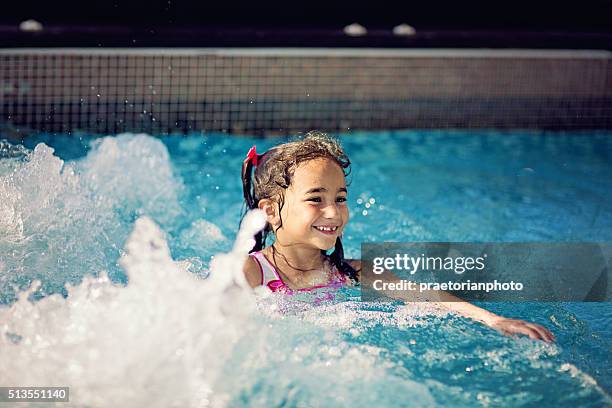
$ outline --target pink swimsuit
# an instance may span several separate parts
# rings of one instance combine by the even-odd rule
[[[323,285],[319,285],[309,288],[304,288],[292,290],[285,284],[274,266],[264,255],[261,251],[257,251],[250,254],[258,264],[262,278],[262,284],[269,288],[273,292],[281,292],[287,294],[292,294],[295,292],[306,292],[321,288],[327,288],[338,289],[346,284],[346,277],[338,271],[336,267],[333,268],[333,276],[331,282]]]

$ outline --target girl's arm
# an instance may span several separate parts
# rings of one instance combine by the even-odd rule
[[[262,275],[258,265],[254,259],[250,256],[248,256],[243,267],[243,271],[246,280],[250,287],[254,288],[262,285]]]
[[[555,337],[549,330],[540,325],[516,319],[509,319],[486,310],[463,300],[449,293],[442,291],[431,291],[419,293],[420,300],[429,302],[438,306],[440,306],[482,323],[507,335],[518,334],[523,334],[528,336],[533,339],[543,340],[549,342],[554,341]],[[384,291],[383,293],[392,298],[408,301],[415,301],[406,292]],[[349,264],[358,272],[360,282],[361,280],[361,260],[348,260]]]

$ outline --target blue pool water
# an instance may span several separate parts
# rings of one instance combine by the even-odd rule
[[[210,134],[155,138],[144,135],[125,135],[103,138],[40,134],[26,139],[23,146],[5,141],[0,146],[0,272],[0,327],[5,320],[0,351],[0,376],[18,384],[62,380],[81,404],[97,406],[105,402],[102,390],[117,389],[116,397],[133,405],[168,406],[161,396],[131,395],[127,386],[156,387],[167,394],[182,392],[178,406],[518,406],[612,406],[612,306],[608,303],[501,303],[485,305],[496,313],[541,323],[554,331],[558,343],[550,345],[524,338],[510,339],[472,321],[417,305],[360,303],[358,289],[344,289],[342,298],[330,304],[290,306],[276,297],[255,300],[256,308],[240,316],[240,297],[208,285],[211,256],[232,251],[242,207],[239,172],[244,155],[254,143],[261,153],[280,139]],[[344,240],[347,257],[358,257],[361,242],[405,241],[540,242],[612,242],[612,135],[473,131],[398,131],[339,135],[353,164],[349,189],[350,220]],[[137,246],[138,237],[158,236],[159,246],[168,245],[172,259],[182,266],[172,275],[169,255],[151,255],[146,245]],[[36,279],[42,283],[29,297],[42,300],[34,307],[16,297]],[[84,277],[106,275],[111,281],[82,281]],[[36,378],[27,367],[33,363],[42,368]],[[144,215],[154,222],[135,225]],[[77,289],[67,297],[66,283]],[[23,323],[26,316],[36,316],[32,324]],[[224,299],[232,299],[229,310]]]

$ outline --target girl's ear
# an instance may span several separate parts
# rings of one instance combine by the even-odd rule
[[[280,223],[280,217],[277,203],[270,199],[261,199],[258,204],[258,208],[262,210],[266,217],[267,222],[274,227],[277,227]]]

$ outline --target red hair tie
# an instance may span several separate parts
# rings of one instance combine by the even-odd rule
[[[246,157],[244,161],[245,164],[249,162],[253,162],[252,163],[255,168],[258,164],[259,158],[264,155],[258,155],[256,151],[256,146],[252,146],[248,152]]]

